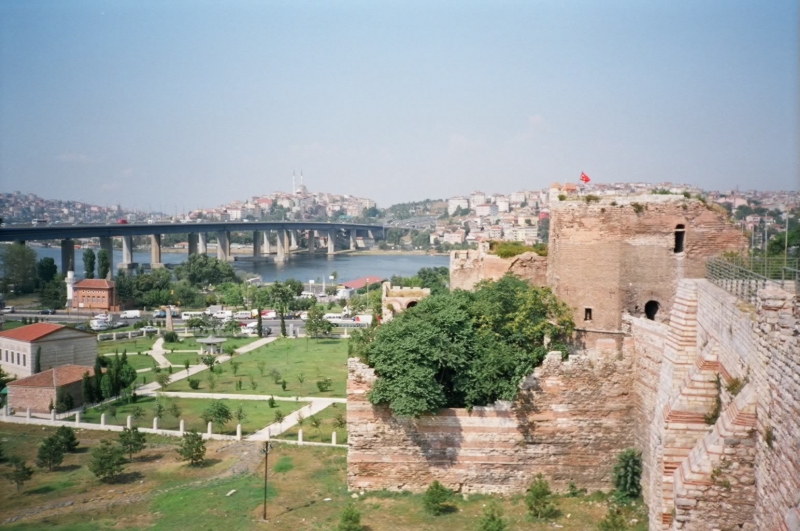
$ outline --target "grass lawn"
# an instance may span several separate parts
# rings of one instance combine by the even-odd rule
[[[195,337],[187,337],[176,343],[164,343],[163,347],[168,353],[171,349],[180,350],[200,350],[200,346],[197,342]],[[222,348],[233,346],[235,349],[253,342],[261,338],[255,337],[241,337],[233,338],[220,335],[214,337],[223,337],[227,340],[222,344]],[[199,337],[206,337],[204,334]]]
[[[330,443],[333,430],[337,432],[337,444],[347,444],[347,427],[336,429],[334,427],[334,420],[339,414],[346,420],[346,404],[334,404],[313,416],[322,422],[318,428],[314,428],[311,421],[311,417],[304,419],[302,426],[296,425],[277,437],[282,439],[297,440],[298,430],[303,428],[303,437],[304,441],[318,442]]]
[[[151,356],[144,354],[139,355],[135,353],[132,354],[128,353],[126,357],[127,357],[128,364],[136,370],[148,368],[152,368],[154,359]],[[113,352],[109,355],[105,355],[106,359],[110,362],[112,361],[114,356]]]
[[[347,340],[325,339],[280,339],[246,354],[236,356],[230,361],[221,364],[223,374],[217,376],[217,385],[213,392],[219,393],[262,394],[281,396],[309,396],[342,397],[346,396],[347,362]],[[187,380],[181,380],[168,386],[167,391],[179,391],[192,392]],[[326,377],[332,379],[332,387],[330,391],[320,392],[316,384],[317,380]],[[279,382],[277,385],[269,373],[274,369],[281,372],[281,380],[286,379],[287,384],[285,392]],[[196,392],[210,392],[206,379],[202,376],[200,387]],[[241,364],[234,376],[231,362]],[[236,380],[241,380],[243,385],[241,390],[235,390]],[[264,363],[263,377],[258,366],[259,361]],[[251,379],[256,385],[256,390],[251,387]],[[301,383],[298,378],[302,373],[304,381]]]
[[[137,338],[115,341],[106,341],[98,342],[98,354],[114,353],[116,351],[121,354],[126,349],[128,354],[151,350],[156,338],[137,337]]]
[[[5,321],[2,326],[2,330],[7,331],[5,330],[10,330],[21,327],[22,326],[26,326],[20,321],[15,321],[5,320]]]
[[[173,354],[165,354],[165,356],[169,362],[173,365],[177,365],[183,367],[186,359],[188,359],[191,365],[197,365],[202,363],[199,360],[199,355],[196,353],[175,353]]]
[[[72,501],[75,505],[3,526],[10,531],[146,531],[204,530],[216,529],[237,530],[314,531],[334,529],[345,506],[352,502],[361,514],[361,523],[370,531],[469,531],[475,529],[483,508],[493,499],[499,505],[511,531],[544,531],[553,529],[553,521],[563,531],[593,531],[607,510],[604,496],[555,497],[554,502],[563,516],[541,522],[528,520],[523,497],[452,496],[452,511],[436,518],[422,511],[422,496],[406,493],[373,492],[353,500],[346,487],[347,450],[338,448],[300,447],[275,443],[269,455],[268,527],[259,522],[262,513],[264,460],[258,456],[251,474],[224,474],[243,452],[236,452],[237,447],[251,454],[257,447],[244,442],[234,446],[222,441],[208,441],[207,466],[193,468],[177,461],[173,446],[176,440],[147,435],[149,447],[127,466],[121,482],[112,485],[100,483],[87,469],[89,452],[70,454],[58,471],[46,472],[39,469],[18,494],[9,482],[0,509],[0,521],[38,507]],[[0,425],[0,437],[9,454],[22,456],[31,464],[40,441],[54,430],[37,426]],[[647,531],[647,520],[643,503],[626,510],[625,521],[637,518],[638,524],[628,526],[628,531]],[[82,447],[93,446],[102,438],[116,439],[116,434],[84,430],[78,434]],[[141,501],[123,502],[140,497]]]
[[[222,400],[232,412],[241,404],[247,416],[242,423],[243,433],[252,433],[261,429],[274,422],[275,411],[281,411],[286,415],[307,404],[303,402],[285,401],[276,401],[276,408],[270,408],[266,402],[247,400],[238,401],[234,400]],[[205,432],[207,428],[206,424],[201,418],[201,414],[212,403],[212,399],[170,398],[165,397],[160,399],[161,403],[168,409],[172,404],[177,404],[182,410],[181,418],[185,420],[186,431],[194,429],[200,432]],[[106,411],[106,424],[125,425],[127,417],[135,406],[141,407],[145,414],[142,419],[135,423],[143,427],[152,427],[153,412],[157,397],[140,397],[135,404],[125,404],[121,401],[116,402],[117,414],[115,419]],[[166,411],[159,423],[160,428],[177,430],[180,421]],[[82,417],[82,422],[99,423],[101,413],[95,408],[90,408]],[[237,422],[234,418],[221,429],[214,427],[214,432],[235,435]],[[148,382],[153,378],[148,377]]]

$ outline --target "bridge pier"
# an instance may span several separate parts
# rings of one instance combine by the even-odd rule
[[[307,242],[308,252],[311,254],[315,254],[317,249],[317,231],[312,229],[308,231],[308,237]]]
[[[133,268],[134,266],[132,254],[133,252],[133,241],[131,235],[122,235],[122,261],[119,265],[119,268],[129,270]]]
[[[271,246],[269,237],[270,235],[270,230],[265,230],[261,231],[263,236],[263,240],[262,247],[264,255],[268,255],[271,254]]]
[[[227,231],[217,231],[217,259],[222,261],[226,261],[230,260],[230,233]]]
[[[282,262],[287,260],[288,250],[289,244],[288,239],[288,235],[285,229],[277,229],[277,252],[275,260],[277,262]]]
[[[351,229],[347,232],[349,232],[349,238],[350,250],[353,251],[357,249],[357,229]]]
[[[164,267],[162,261],[161,250],[161,246],[162,234],[152,234],[151,237],[151,265],[150,263],[151,270]]]
[[[196,233],[188,233],[188,252],[189,256],[196,254],[198,254],[198,245],[199,235]]]
[[[113,260],[113,237],[100,237],[99,239],[100,249],[106,251],[108,257],[109,263],[109,270],[113,276],[115,270]]]
[[[327,247],[327,254],[330,256],[335,254],[335,230],[333,229],[328,230]]]
[[[298,248],[298,235],[296,230],[289,230],[290,239],[291,243],[290,242],[289,250],[297,250]]]
[[[65,275],[67,271],[74,270],[74,240],[70,239],[65,239],[61,241],[61,273]]]
[[[262,243],[263,239],[262,232],[257,230],[253,232],[253,257],[260,258],[262,254]]]
[[[198,254],[207,254],[208,249],[207,240],[207,234],[203,232],[197,234],[198,238],[198,248],[197,250]]]

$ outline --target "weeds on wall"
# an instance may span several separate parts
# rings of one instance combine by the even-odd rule
[[[644,205],[637,202],[632,202],[631,205],[634,211],[637,215],[643,213],[645,209]]]
[[[613,472],[613,480],[615,488],[615,498],[621,502],[625,502],[633,500],[637,498],[641,495],[641,489],[642,461],[641,452],[633,448],[629,448],[619,454]]]
[[[704,416],[704,420],[707,425],[714,425],[718,419],[721,413],[722,406],[721,399],[721,380],[718,373],[715,378],[716,395],[712,409],[709,413]]]
[[[774,440],[775,440],[774,431],[772,427],[773,426],[767,426],[765,430],[765,441],[767,444],[769,448],[773,448]]]
[[[748,378],[746,377],[742,379],[738,378],[733,378],[729,380],[725,387],[727,392],[736,397],[739,393],[748,382]]]

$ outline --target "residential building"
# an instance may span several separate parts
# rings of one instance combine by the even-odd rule
[[[493,216],[497,216],[499,212],[497,204],[483,204],[475,207],[475,211],[478,216],[482,217]]]
[[[470,207],[469,201],[466,197],[461,196],[448,199],[448,214],[452,215],[459,209],[469,209]]]
[[[476,191],[471,194],[470,201],[470,205],[473,210],[479,205],[482,205],[486,203],[486,194],[482,192]]]

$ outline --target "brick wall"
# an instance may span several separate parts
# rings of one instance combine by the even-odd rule
[[[549,354],[544,364],[522,383],[520,397],[513,403],[498,403],[491,407],[476,407],[471,412],[464,409],[444,409],[436,415],[413,420],[394,417],[386,407],[374,407],[366,398],[375,378],[373,371],[353,358],[349,362],[348,395],[348,487],[354,490],[424,490],[434,479],[462,492],[519,493],[526,489],[536,474],[543,473],[557,489],[565,489],[570,481],[590,489],[609,489],[615,456],[621,451],[634,445],[633,425],[634,404],[631,398],[633,359],[630,341],[620,352],[613,340],[600,340],[596,348],[571,357],[569,361],[561,362],[560,353]]]
[[[49,413],[49,409],[51,402],[54,407],[57,402],[57,393],[55,387],[36,387],[8,386],[8,402],[9,406],[16,409],[19,413],[23,412],[29,407],[33,413]],[[78,381],[61,387],[62,392],[72,394],[75,407],[83,405],[82,382]]]
[[[497,280],[507,273],[511,272],[525,279],[529,280],[535,285],[543,286],[547,285],[547,258],[531,252],[505,259],[481,250],[470,250],[468,251],[452,251],[450,259],[450,289],[458,289],[471,290],[480,280]]]

